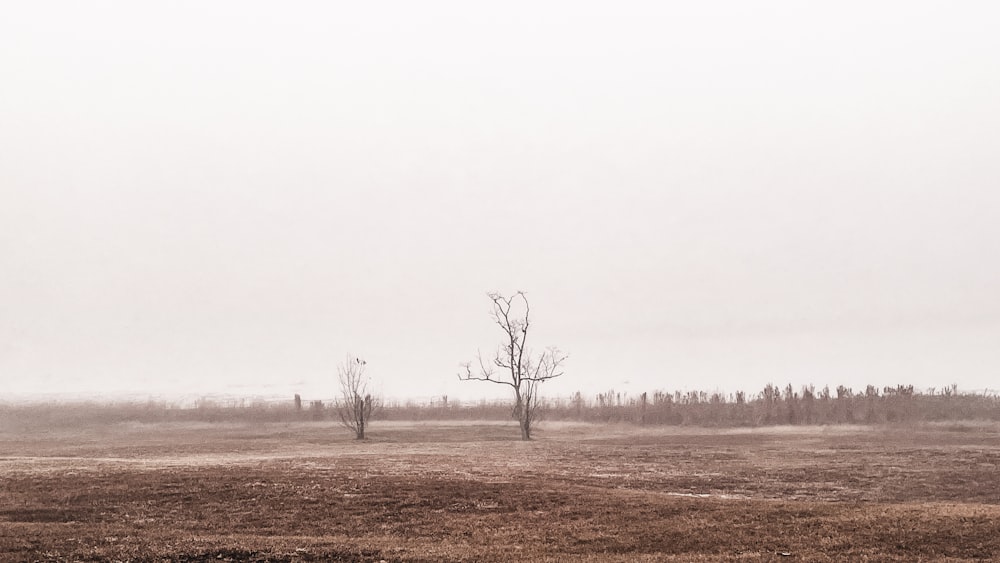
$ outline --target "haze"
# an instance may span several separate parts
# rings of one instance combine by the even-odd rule
[[[506,389],[457,381],[458,364],[490,351],[501,336],[488,317],[487,291],[528,291],[535,323],[534,346],[556,345],[569,354],[565,376],[545,386],[547,395],[664,389],[759,390],[767,383],[892,386],[994,388],[1000,367],[1000,36],[995,2],[701,2],[697,3],[505,2],[490,9],[476,3],[26,2],[7,6],[0,24],[0,375],[4,396],[220,393],[334,396],[336,366],[349,352],[367,358],[370,373],[390,397],[494,397]]]

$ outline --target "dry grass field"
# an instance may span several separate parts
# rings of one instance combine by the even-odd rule
[[[798,427],[721,430],[547,423],[534,441],[521,443],[514,423],[375,423],[370,440],[360,443],[330,422],[256,424],[128,423],[78,428],[0,430],[0,557],[13,561],[568,561],[689,561],[830,560],[863,561],[1000,560],[1000,425],[975,423],[909,427]]]

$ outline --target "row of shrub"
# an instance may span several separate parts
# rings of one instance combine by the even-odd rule
[[[1000,421],[1000,398],[996,394],[959,392],[956,385],[919,392],[909,385],[879,388],[869,385],[862,393],[841,385],[832,391],[829,387],[818,389],[811,385],[795,389],[791,384],[781,388],[769,384],[760,393],[749,397],[743,392],[728,394],[695,391],[667,393],[660,391],[629,396],[610,391],[599,395],[593,400],[587,400],[578,393],[568,400],[552,401],[548,411],[550,418],[602,422],[627,422],[641,424],[720,426],[742,426],[824,424],[872,424],[980,419]]]
[[[955,385],[921,391],[902,385],[880,389],[870,386],[860,393],[841,385],[834,389],[768,385],[759,393],[749,396],[743,391],[730,394],[697,391],[653,392],[632,395],[611,391],[588,397],[578,392],[567,398],[546,399],[542,405],[543,419],[603,423],[629,423],[646,425],[745,426],[823,424],[870,424],[970,420],[974,419],[1000,421],[1000,398],[996,394],[960,392]],[[84,424],[187,422],[262,422],[325,421],[338,419],[329,401],[315,400],[303,401],[297,397],[279,401],[247,400],[222,402],[202,399],[192,405],[180,406],[162,401],[115,403],[59,403],[0,405],[0,429],[69,427]],[[450,401],[445,396],[429,401],[386,402],[375,416],[376,420],[506,420],[512,418],[512,403],[503,400],[470,402]]]
[[[546,399],[543,406],[544,419],[554,420],[653,425],[742,426],[822,424],[871,424],[981,419],[1000,421],[1000,396],[990,393],[960,392],[954,384],[942,388],[917,391],[912,385],[878,388],[871,385],[859,392],[845,386],[817,388],[811,385],[796,389],[790,384],[782,388],[768,384],[761,392],[751,396],[742,391],[729,394],[699,391],[651,392],[630,395],[612,390],[589,397],[578,392],[568,398]],[[397,420],[442,419],[502,419],[512,416],[511,404],[506,402],[461,403],[442,398],[425,404],[410,403],[386,405],[381,418]]]

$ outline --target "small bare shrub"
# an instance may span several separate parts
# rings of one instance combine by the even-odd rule
[[[365,433],[373,415],[378,411],[381,405],[381,399],[373,395],[370,390],[370,380],[365,373],[367,362],[359,358],[348,356],[344,363],[338,366],[338,377],[340,385],[340,396],[335,403],[335,410],[343,425],[355,433],[357,439],[362,441],[366,437]]]

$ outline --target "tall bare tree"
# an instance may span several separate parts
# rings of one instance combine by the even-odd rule
[[[381,406],[381,399],[371,393],[370,386],[370,380],[365,373],[367,362],[362,359],[348,355],[344,363],[338,366],[338,376],[340,387],[340,397],[336,400],[335,409],[343,425],[354,432],[357,440],[362,440],[366,437],[365,433],[372,417]]]
[[[483,381],[510,386],[514,393],[515,403],[513,415],[519,420],[522,440],[530,440],[534,423],[539,413],[539,385],[545,381],[562,376],[561,365],[568,358],[553,346],[535,355],[527,346],[527,338],[531,327],[529,303],[524,292],[519,291],[509,297],[495,292],[487,294],[492,302],[491,318],[504,333],[504,339],[489,362],[483,360],[482,353],[478,355],[478,371],[474,373],[470,362],[461,365],[465,369],[458,377],[466,381]]]

